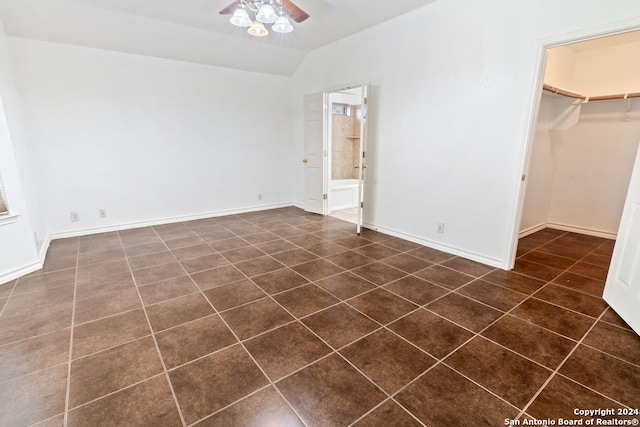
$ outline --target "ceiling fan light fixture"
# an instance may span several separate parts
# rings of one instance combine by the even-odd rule
[[[251,25],[247,31],[250,35],[258,37],[263,37],[268,35],[269,33],[262,22],[254,21]]]
[[[268,23],[268,24],[276,22],[278,16],[273,8],[270,3],[266,3],[261,6],[256,15],[256,20],[263,23]]]
[[[293,31],[293,27],[287,17],[283,15],[281,15],[281,17],[280,15],[274,24],[273,23],[272,29],[274,32],[283,33],[288,33],[292,31]]]
[[[233,15],[230,19],[230,23],[236,26],[241,27],[249,27],[253,24],[246,10],[240,7],[235,11]]]

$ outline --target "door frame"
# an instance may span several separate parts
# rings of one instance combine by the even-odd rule
[[[363,98],[370,98],[370,78],[364,78],[362,79],[353,81],[347,84],[331,86],[324,89],[324,93],[327,104],[327,110],[331,109],[330,108],[329,94],[359,87],[366,88]],[[330,119],[331,111],[327,111],[325,115],[325,122],[324,127],[326,131],[324,145],[328,152],[324,159],[326,163],[323,180],[326,193],[330,195],[330,167],[328,162],[331,160],[331,136]],[[361,140],[363,144],[366,140],[366,134],[368,134],[368,120],[364,120],[364,129],[361,129]],[[356,226],[356,230],[359,235],[363,220],[363,212],[364,208],[359,207],[359,220]],[[364,194],[360,192],[360,185],[359,187],[359,204],[364,200]],[[327,204],[324,215],[328,215],[331,211],[327,200]],[[367,104],[367,118],[369,107]],[[362,157],[360,160],[362,164]]]
[[[513,217],[510,225],[511,229],[511,238],[505,262],[504,268],[510,270],[514,268],[517,251],[519,234],[526,194],[527,175],[529,169],[533,144],[541,101],[547,61],[547,49],[561,46],[573,43],[595,39],[628,32],[640,30],[640,17],[634,19],[618,22],[561,35],[538,40],[537,71],[533,87],[533,91],[528,108],[529,114],[529,119],[526,123],[525,133],[526,137],[526,142],[524,146],[520,168],[520,173],[516,176],[520,182],[517,193],[517,199]],[[634,169],[640,168],[639,164],[634,164]],[[523,181],[520,176],[526,177]]]

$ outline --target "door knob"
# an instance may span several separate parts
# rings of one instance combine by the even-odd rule
[[[308,159],[303,159],[303,163],[308,163]]]
[[[359,165],[355,165],[354,168],[357,168],[355,169],[359,168]]]

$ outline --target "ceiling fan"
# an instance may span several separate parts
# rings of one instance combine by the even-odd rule
[[[248,27],[248,33],[254,36],[268,36],[268,31],[263,24],[273,24],[271,28],[274,32],[287,33],[292,31],[293,27],[290,22],[289,18],[299,24],[309,18],[308,14],[297,6],[290,0],[235,0],[219,12],[221,15],[233,14],[230,20],[231,24],[241,27]]]

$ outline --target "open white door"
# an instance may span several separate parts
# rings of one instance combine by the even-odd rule
[[[304,211],[320,214],[326,214],[327,204],[325,187],[324,172],[326,167],[324,154],[325,150],[325,114],[326,96],[323,92],[319,94],[305,95],[303,99],[304,107],[303,111],[304,117]]]
[[[605,300],[616,312],[619,316],[623,318],[636,333],[640,334],[640,148],[637,153],[620,224],[603,296]]]
[[[363,220],[364,198],[364,187],[365,171],[367,167],[365,155],[366,145],[366,127],[368,94],[367,92],[368,86],[362,86],[362,91],[361,112],[362,116],[360,122],[359,161],[358,168],[359,166],[358,201],[358,210],[356,231],[359,236],[361,232]]]

